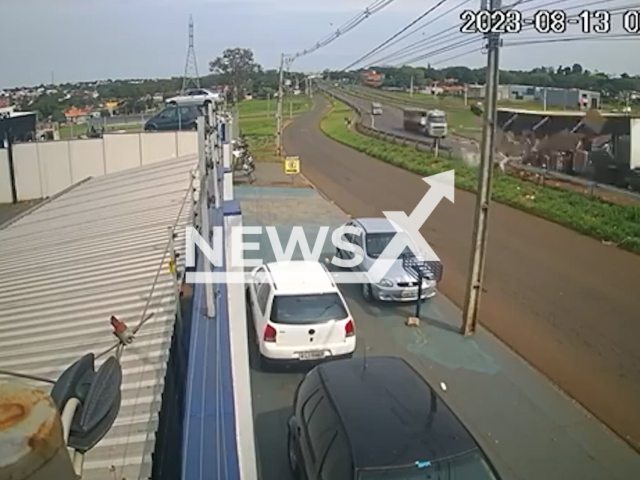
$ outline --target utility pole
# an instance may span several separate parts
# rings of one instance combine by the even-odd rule
[[[468,86],[466,83],[464,86],[464,105],[467,106],[468,102]]]
[[[410,85],[410,97],[413,97],[414,85],[414,78],[415,77],[411,76]]]
[[[277,127],[276,125],[277,131],[276,133],[277,137],[277,150],[278,156],[282,157],[282,125],[283,121],[282,116],[283,89],[284,75],[284,68],[285,56],[284,52],[281,56],[281,61],[280,65],[279,78],[278,97],[277,104],[277,111],[276,115]]]
[[[547,88],[545,85],[543,92],[543,110],[547,111]]]
[[[499,60],[500,38],[498,33],[486,34],[488,58],[486,78],[486,105],[483,126],[476,209],[469,274],[463,318],[462,334],[467,335],[474,334],[476,326],[483,281],[487,242],[489,205],[491,197],[491,187],[493,168],[493,159],[497,112],[497,98],[499,79]],[[501,10],[501,0],[488,0],[490,4],[489,10],[494,11]],[[487,10],[487,0],[482,0],[481,6],[482,10]]]

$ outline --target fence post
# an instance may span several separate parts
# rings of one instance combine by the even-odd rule
[[[177,262],[177,256],[175,250],[175,232],[172,226],[168,226],[170,262],[169,265],[169,269],[173,279],[176,311],[176,315],[179,325],[182,321],[181,302],[180,295],[179,272]]]

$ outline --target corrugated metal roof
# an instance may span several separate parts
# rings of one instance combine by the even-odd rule
[[[0,232],[0,367],[54,379],[70,364],[87,352],[99,353],[114,343],[109,317],[115,315],[133,327],[140,319],[168,239],[168,227],[174,224],[189,186],[189,172],[197,165],[196,156],[168,161],[92,179],[44,205]],[[172,279],[167,267],[163,268],[147,312],[156,314],[139,332],[133,344],[125,349],[122,359],[123,374],[122,405],[115,425],[104,439],[86,455],[83,480],[121,478],[129,480],[147,478],[151,471],[151,459],[175,314]],[[184,228],[189,220],[190,209],[187,201],[178,222],[176,248],[184,258]]]

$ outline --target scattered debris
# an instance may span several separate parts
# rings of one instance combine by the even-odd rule
[[[405,323],[407,327],[408,326],[413,327],[418,327],[420,326],[420,322],[419,318],[415,317],[408,317]]]
[[[447,386],[443,381],[442,383],[441,381],[440,386],[443,391],[446,391],[447,390]]]

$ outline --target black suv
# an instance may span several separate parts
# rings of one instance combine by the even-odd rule
[[[195,106],[176,106],[172,105],[165,108],[153,116],[145,124],[144,131],[162,131],[185,130],[193,130],[197,129],[197,117],[201,114],[199,108]]]
[[[496,470],[463,424],[419,374],[404,360],[394,357],[374,357],[334,361],[322,364],[309,372],[298,387],[295,395],[293,416],[289,420],[288,447],[289,463],[295,478],[309,480],[408,480],[449,479],[500,480]]]

